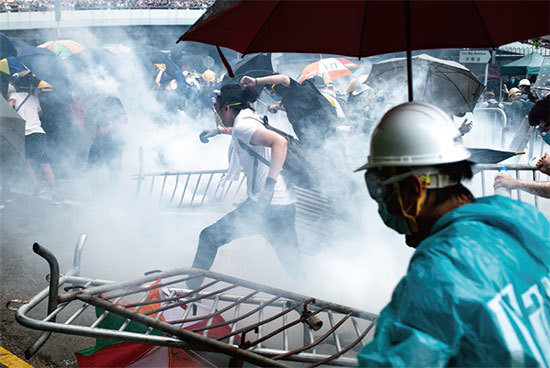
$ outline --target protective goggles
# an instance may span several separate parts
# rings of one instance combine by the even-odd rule
[[[444,174],[439,174],[438,170],[433,168],[418,168],[400,174],[392,175],[388,177],[384,177],[380,168],[367,170],[364,177],[369,194],[376,202],[386,202],[391,196],[395,190],[394,184],[403,180],[412,175],[416,175],[421,179],[425,181],[428,189],[442,188],[458,184],[459,180],[451,180],[449,176]]]

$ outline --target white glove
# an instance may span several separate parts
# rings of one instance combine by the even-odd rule
[[[266,181],[263,188],[260,193],[259,192],[258,202],[262,207],[266,207],[270,205],[274,194],[274,188],[277,180],[270,177],[267,177]]]
[[[209,138],[213,137],[219,134],[220,134],[219,128],[215,128],[217,129],[205,130],[204,130],[200,133],[199,138],[202,143],[208,143],[209,141],[208,137]]]

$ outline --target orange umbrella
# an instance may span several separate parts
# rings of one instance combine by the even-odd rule
[[[356,71],[359,67],[358,65],[344,58],[326,58],[310,64],[305,67],[298,78],[299,83],[314,76],[320,76],[333,80],[349,75]]]

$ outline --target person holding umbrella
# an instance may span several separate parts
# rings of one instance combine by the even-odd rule
[[[46,178],[51,191],[52,199],[54,204],[61,204],[62,200],[58,194],[55,176],[50,164],[50,157],[48,151],[46,133],[42,127],[41,119],[42,111],[39,100],[33,91],[38,87],[38,79],[28,70],[17,74],[14,84],[15,89],[10,93],[8,102],[19,114],[25,121],[25,147],[26,169],[35,187],[34,194],[37,195],[41,192],[38,180],[30,162],[39,164]]]
[[[382,118],[371,137],[369,162],[357,170],[366,170],[365,179],[369,194],[378,203],[378,211],[386,226],[405,236],[406,244],[415,249],[406,274],[394,291],[391,301],[379,315],[374,339],[360,350],[357,366],[547,366],[550,362],[549,338],[550,296],[550,222],[534,206],[499,196],[475,198],[461,182],[472,177],[470,154],[463,145],[459,133],[446,113],[433,105],[417,102],[410,102],[393,107]]]

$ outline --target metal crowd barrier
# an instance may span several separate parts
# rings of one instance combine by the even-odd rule
[[[341,366],[356,366],[358,349],[371,339],[376,318],[375,314],[213,272],[188,268],[182,268],[164,272],[152,271],[137,279],[120,282],[79,277],[81,251],[85,238],[84,234],[77,245],[74,268],[66,274],[60,274],[56,256],[35,242],[33,250],[49,262],[50,268],[50,287],[43,290],[17,309],[16,319],[24,327],[45,331],[26,352],[26,358],[32,357],[48,339],[52,332],[152,345],[223,354],[227,360],[225,366],[243,366],[243,361],[256,365],[272,367],[301,366],[315,367],[320,365]],[[185,281],[204,276],[204,282],[199,288],[189,289]],[[108,328],[102,321],[116,319],[121,326]],[[140,331],[136,326],[144,327]]]
[[[505,166],[508,174],[517,179],[539,181],[550,181],[550,176],[542,174],[536,167],[523,164],[477,164],[474,168],[474,176],[470,184],[470,188],[475,196],[486,196],[494,194],[493,186],[494,182],[494,177],[498,174],[498,170]],[[521,190],[512,190],[511,194],[513,199],[530,203],[534,205],[550,219],[550,200],[539,197]]]
[[[464,141],[467,146],[472,147],[505,147],[511,131],[511,127],[509,127],[506,113],[501,108],[476,108],[473,112],[473,129],[464,136]]]

